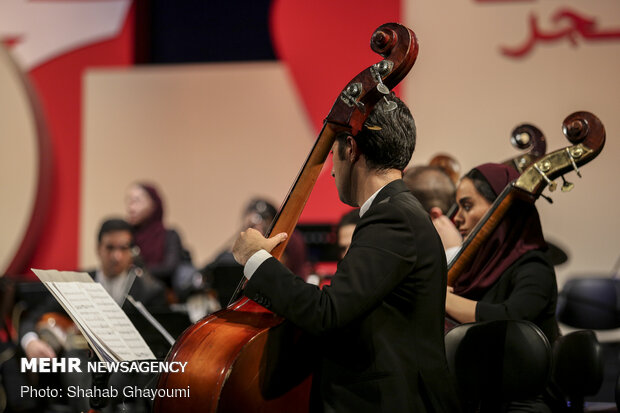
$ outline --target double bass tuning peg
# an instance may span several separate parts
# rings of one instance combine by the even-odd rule
[[[581,175],[580,171],[575,162],[575,159],[579,157],[583,154],[583,150],[580,148],[574,148],[572,152],[569,148],[565,148],[569,159],[573,168],[579,177],[581,179]]]
[[[387,95],[389,95],[390,91],[388,87],[383,84],[381,80],[381,76],[378,77],[379,83],[377,86],[377,90],[384,95],[383,99],[384,101],[384,105],[383,109],[385,112],[389,112],[394,110],[397,108],[397,104],[393,101],[387,99]]]
[[[573,168],[579,178],[583,177],[582,176],[578,167],[576,164],[575,159],[579,158],[583,154],[583,150],[578,147],[572,149],[572,151],[568,148],[566,148],[566,152]],[[565,180],[564,176],[562,175],[563,184],[561,190],[564,192],[569,192],[574,188],[574,184]]]
[[[384,102],[385,100],[384,107],[384,111],[386,112],[390,112],[396,109],[397,109],[397,104],[393,101],[388,100],[385,96],[384,98]]]
[[[376,79],[378,83],[376,88],[380,93],[384,95],[383,99],[384,101],[384,105],[383,109],[386,113],[394,110],[397,108],[397,104],[393,101],[388,100],[387,97],[390,93],[389,89],[383,82],[381,73],[384,72],[386,73],[389,69],[387,65],[382,65],[380,64],[386,62],[384,61],[376,65],[371,68],[371,70]]]
[[[544,164],[542,166],[543,169],[536,164],[534,164],[534,168],[539,172],[542,177],[546,182],[549,188],[549,191],[552,192],[556,190],[557,186],[557,184],[549,179],[543,170],[544,169],[545,171],[548,170],[548,166]]]
[[[574,184],[565,180],[564,176],[563,175],[561,176],[563,183],[561,190],[563,192],[569,192],[574,188]]]

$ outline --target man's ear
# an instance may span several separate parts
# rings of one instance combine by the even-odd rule
[[[359,158],[361,153],[356,141],[355,140],[352,136],[348,136],[346,140],[346,150],[345,152],[347,157],[351,162],[352,163],[356,162]]]
[[[432,207],[429,212],[432,219],[436,219],[442,216],[443,214],[440,208],[438,207]]]

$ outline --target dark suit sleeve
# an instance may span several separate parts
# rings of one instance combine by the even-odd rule
[[[513,267],[508,269],[506,275],[509,279],[499,279],[503,283],[510,282],[510,291],[506,299],[501,302],[494,303],[481,301],[476,305],[476,321],[482,321],[504,319],[517,319],[533,321],[543,312],[548,305],[550,299],[557,294],[557,286],[553,267],[539,254],[534,254],[530,258],[518,263]]]
[[[416,262],[413,235],[404,211],[387,203],[375,204],[360,221],[355,231],[349,251],[340,263],[330,285],[322,289],[305,283],[302,279],[294,275],[274,258],[267,259],[255,272],[246,286],[245,295],[311,333],[320,334],[345,326],[374,308],[411,272]]]

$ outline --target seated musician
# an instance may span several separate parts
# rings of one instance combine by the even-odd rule
[[[407,169],[404,174],[403,180],[413,194],[432,217],[436,217],[447,214],[455,202],[455,193],[456,189],[454,184],[447,172],[437,166],[424,165],[422,166],[415,166]]]
[[[355,229],[349,250],[339,263],[330,285],[322,288],[303,282],[268,253],[288,235],[280,232],[267,240],[253,228],[241,233],[233,248],[235,259],[244,266],[244,274],[249,279],[244,292],[246,296],[287,319],[316,337],[322,350],[314,367],[310,403],[310,411],[341,412],[459,412],[445,356],[443,323],[446,280],[446,264],[442,245],[427,214],[402,181],[402,172],[409,162],[415,146],[415,125],[408,108],[393,95],[389,98],[397,104],[395,110],[382,103],[375,106],[358,135],[339,134],[332,148],[333,160],[332,172],[341,202],[360,209],[361,218]]]
[[[360,220],[359,209],[355,208],[342,215],[335,229],[337,253],[338,260],[342,259],[347,252],[351,243],[354,230]],[[317,278],[313,281],[307,281],[316,284],[321,288],[330,283],[334,273],[326,273],[319,275],[312,275]]]
[[[166,309],[167,305],[164,286],[139,268],[133,267],[133,238],[131,225],[120,219],[109,219],[103,222],[97,236],[97,256],[99,260],[99,268],[89,273],[97,282],[101,283],[106,290],[126,312],[131,313],[133,309],[131,304],[125,300],[127,294],[131,295],[135,300],[141,302],[148,310]],[[28,358],[54,358],[58,356],[87,358],[86,352],[83,348],[54,348],[40,337],[36,327],[37,323],[45,313],[65,313],[61,306],[50,294],[49,298],[35,308],[27,312],[22,318],[20,325],[20,343],[25,353]],[[85,373],[77,377],[78,373],[66,373],[60,378],[68,385],[89,386],[90,376]],[[78,398],[73,398],[69,400],[75,412],[85,411],[89,409],[88,400],[82,400]],[[62,349],[63,353],[57,354]]]
[[[354,209],[344,214],[338,223],[337,230],[338,259],[342,259],[347,253],[351,243],[354,230],[360,220],[359,209]]]
[[[232,243],[234,239],[230,239],[222,251],[218,253],[215,259],[200,270],[208,284],[212,286],[217,295],[221,308],[225,308],[233,296],[237,286],[243,277],[243,267],[236,262],[232,254]],[[262,197],[253,197],[245,206],[242,211],[240,229],[253,228],[263,234],[267,231],[277,213],[276,207],[268,200]],[[289,269],[298,275],[305,278],[308,272],[308,266],[306,246],[300,231],[295,230],[284,254],[283,259]]]
[[[460,323],[505,319],[527,320],[537,324],[552,344],[560,334],[555,314],[558,293],[554,269],[544,252],[546,246],[538,214],[534,205],[523,201],[516,201],[494,232],[477,253],[470,267],[457,277],[446,298],[446,314]],[[459,182],[456,195],[459,208],[453,221],[462,237],[467,237],[508,183],[519,177],[519,173],[511,167],[500,164],[483,164],[471,170]],[[453,230],[445,216],[437,228],[443,239],[458,239],[445,233]],[[536,409],[527,411],[548,411],[541,398],[527,403]],[[510,411],[518,411],[516,406],[511,406]],[[455,242],[446,246],[454,246]]]

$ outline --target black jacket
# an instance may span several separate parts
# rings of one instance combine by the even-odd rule
[[[252,276],[245,289],[247,296],[317,337],[321,358],[314,371],[310,410],[328,412],[459,412],[445,357],[443,330],[446,287],[446,261],[441,242],[428,215],[400,179],[383,188],[356,227],[349,251],[339,264],[330,286],[319,289],[295,276],[274,258],[266,260]]]
[[[555,314],[558,294],[555,272],[546,255],[542,251],[532,250],[525,253],[506,270],[497,281],[483,296],[476,306],[476,321],[508,319],[526,320],[535,323],[546,335],[550,343],[554,343],[560,333]]]

